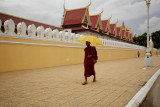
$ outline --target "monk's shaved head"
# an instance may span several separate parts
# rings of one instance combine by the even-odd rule
[[[88,41],[86,41],[86,46],[90,46],[90,42]]]

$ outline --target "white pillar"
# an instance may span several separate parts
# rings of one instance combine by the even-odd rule
[[[146,56],[144,60],[144,66],[149,67],[153,66],[152,65],[152,60],[150,52],[149,39],[149,11],[150,1],[152,0],[144,0],[146,1],[147,9],[147,43]]]

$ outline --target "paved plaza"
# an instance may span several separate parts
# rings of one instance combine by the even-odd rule
[[[83,75],[84,71],[83,64],[74,65],[57,67],[39,69],[31,70],[18,71],[8,72],[0,72],[0,107],[122,107],[126,105],[130,100],[143,86],[158,69],[160,69],[160,56],[153,56],[153,67],[144,68],[144,57],[138,58],[126,59],[111,61],[98,62],[95,66],[96,73],[97,77],[97,82],[93,83],[92,81],[93,77],[88,78],[88,84],[84,86],[82,84],[84,81],[84,77]]]

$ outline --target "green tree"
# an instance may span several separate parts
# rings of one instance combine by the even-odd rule
[[[145,46],[146,48],[147,44],[147,33],[145,33],[137,37],[133,37],[134,42],[142,46]]]
[[[152,35],[153,45],[154,43],[154,48],[155,48],[159,49],[160,47],[160,30],[155,32],[154,32],[150,35]]]
[[[145,46],[146,48],[147,44],[147,33],[142,33],[144,34],[137,36],[139,37],[133,37],[133,41],[137,44],[143,46]],[[160,30],[155,32],[154,32],[151,34],[154,46],[154,48],[155,48],[159,49],[160,47]]]

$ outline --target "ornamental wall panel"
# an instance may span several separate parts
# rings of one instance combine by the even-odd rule
[[[32,25],[29,25],[27,31],[28,31],[28,35],[26,36],[30,37],[34,37],[33,38],[37,37],[36,34],[36,27],[33,23]]]
[[[70,38],[71,34],[70,32],[66,32],[64,36],[63,41],[68,42],[70,42],[69,36]]]
[[[25,23],[23,22],[21,22],[17,24],[17,32],[18,36],[20,36],[25,37],[26,35],[27,27]]]
[[[53,40],[58,41],[59,31],[56,29],[57,30],[53,30],[52,33]]]
[[[42,38],[44,38],[44,27],[42,26],[38,26],[37,29],[37,37]]]
[[[77,39],[80,37],[80,34],[76,34],[74,39],[75,43],[78,43]]]
[[[52,36],[52,29],[50,28],[46,28],[45,31],[45,38],[49,39],[53,39]]]
[[[74,41],[74,39],[76,35],[75,33],[71,33],[71,35],[70,40],[72,44]]]
[[[5,32],[3,33],[14,36],[16,35],[14,31],[15,31],[15,24],[13,20],[12,19],[8,19],[10,20],[6,20],[4,23],[4,26]]]
[[[58,41],[62,41],[62,39],[65,34],[65,32],[63,31],[61,31],[59,32]]]

